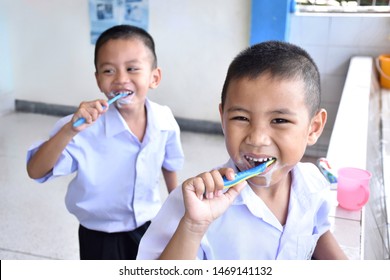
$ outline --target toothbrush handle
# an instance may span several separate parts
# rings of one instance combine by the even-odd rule
[[[237,184],[245,180],[250,179],[250,178],[258,175],[266,169],[267,165],[265,164],[261,165],[263,166],[258,166],[258,167],[250,169],[239,172],[236,175],[235,173],[235,178],[232,180],[228,180],[224,175],[223,179],[225,188],[228,188]],[[254,170],[255,168],[256,172],[254,172]]]
[[[86,119],[82,117],[83,118],[79,118],[76,122],[73,123],[73,127],[77,127],[84,123],[85,123]]]

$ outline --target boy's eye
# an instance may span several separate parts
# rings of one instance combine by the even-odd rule
[[[288,123],[289,121],[285,119],[279,118],[275,118],[277,119],[273,119],[272,122],[272,123],[277,124],[279,124]]]
[[[128,67],[127,70],[128,72],[132,72],[137,70],[137,68],[133,67]]]
[[[231,118],[233,120],[242,121],[246,121],[250,120],[246,117],[242,116],[235,116]]]
[[[103,68],[102,73],[107,74],[113,74],[114,72],[114,70],[110,69],[104,69]]]

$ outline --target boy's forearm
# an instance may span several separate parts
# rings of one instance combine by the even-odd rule
[[[198,250],[199,250],[201,241],[205,231],[204,229],[199,230],[196,228],[192,228],[192,226],[187,223],[184,218],[182,218],[174,234],[164,250],[161,255],[159,259],[164,260],[191,260],[196,259]]]
[[[41,178],[51,171],[63,151],[67,145],[78,132],[73,131],[71,127],[71,123],[66,123],[54,136],[44,143],[41,146],[35,154],[31,158],[27,164],[27,171],[30,178],[36,179]]]
[[[344,260],[348,259],[348,258],[343,251],[330,231],[328,231],[322,235],[319,239],[316,246],[313,256],[315,259],[320,260]]]
[[[165,182],[167,187],[168,193],[169,193],[174,189],[176,188],[178,184],[177,173],[174,171],[170,171],[164,168],[162,168],[162,171]]]

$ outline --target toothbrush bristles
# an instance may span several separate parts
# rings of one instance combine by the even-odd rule
[[[116,96],[120,95],[124,96],[128,96],[134,93],[133,91],[124,91],[122,92],[118,92],[115,94]]]

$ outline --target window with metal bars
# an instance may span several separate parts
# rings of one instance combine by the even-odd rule
[[[354,1],[336,0],[296,0],[296,3],[300,5],[308,5],[329,6],[390,6],[390,0],[358,0]]]
[[[390,13],[390,0],[358,0],[354,1],[336,0],[296,0],[297,7],[297,11],[306,12],[351,12],[374,13]]]

